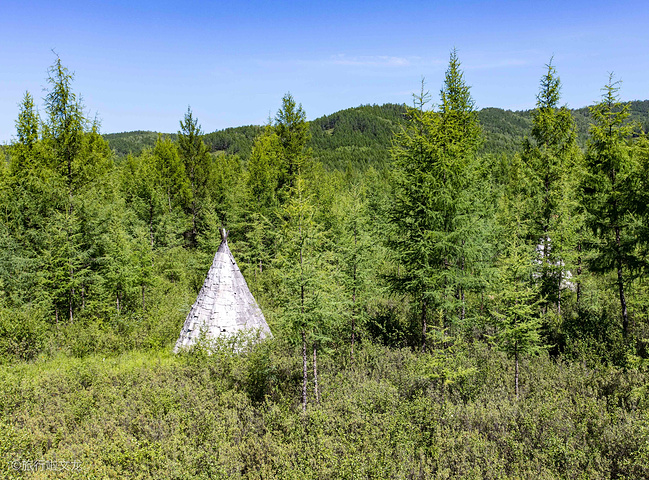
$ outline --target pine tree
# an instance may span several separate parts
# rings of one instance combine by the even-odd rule
[[[64,310],[72,324],[75,311],[85,305],[86,291],[94,261],[92,240],[88,234],[90,217],[84,214],[82,207],[93,191],[93,187],[112,166],[109,147],[99,133],[98,121],[88,122],[83,113],[83,107],[72,87],[73,76],[62,64],[59,57],[55,63],[50,69],[48,80],[50,87],[45,100],[48,118],[43,127],[43,139],[47,171],[43,176],[42,196],[46,198],[47,220],[42,227],[52,235],[49,241],[37,248],[44,248],[42,258],[47,259],[43,270],[49,273],[44,285],[50,285],[57,320]],[[63,280],[61,276],[62,269],[67,269],[67,277]],[[63,285],[68,290],[62,294]]]
[[[369,260],[373,242],[369,236],[369,221],[367,207],[366,191],[362,184],[352,183],[348,192],[339,195],[336,207],[338,217],[337,222],[339,232],[336,237],[340,259],[340,267],[343,283],[347,292],[348,327],[352,362],[354,359],[354,351],[359,329],[362,325],[364,319],[363,310],[368,288]]]

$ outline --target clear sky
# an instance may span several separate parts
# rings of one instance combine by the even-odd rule
[[[646,1],[448,1],[444,0],[360,1],[353,0],[303,1],[132,1],[0,0],[0,144],[14,137],[18,105],[27,89],[34,96],[42,114],[48,67],[56,60],[52,49],[75,75],[73,89],[82,96],[88,115],[101,119],[103,133],[137,130],[176,132],[189,104],[206,132],[233,126],[265,123],[279,108],[283,94],[290,91],[311,119],[359,104],[411,103],[411,94],[418,89],[423,76],[435,98],[441,86],[451,48],[456,47],[477,107],[533,108],[544,66],[552,56],[563,85],[562,101],[572,107],[586,106],[598,99],[611,71],[622,81],[621,96],[624,100],[649,99],[649,5]]]

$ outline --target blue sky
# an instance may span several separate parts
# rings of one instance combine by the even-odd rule
[[[283,94],[290,91],[311,119],[359,104],[411,103],[411,93],[418,90],[422,76],[435,99],[442,84],[450,50],[456,47],[477,107],[532,108],[544,66],[552,56],[563,85],[562,101],[575,108],[596,102],[611,71],[622,81],[622,99],[649,99],[649,7],[646,2],[574,1],[359,1],[259,2],[255,1],[185,2],[157,1],[0,1],[0,143],[9,142],[14,134],[19,102],[27,89],[33,94],[42,114],[48,67],[56,60],[52,48],[75,76],[73,89],[82,96],[88,115],[101,119],[103,133],[137,130],[176,131],[189,104],[206,132],[233,126],[264,123],[279,108]]]

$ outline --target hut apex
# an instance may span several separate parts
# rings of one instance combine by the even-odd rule
[[[263,314],[251,293],[243,276],[228,246],[227,237],[229,232],[222,228],[221,233],[222,241],[217,251],[200,292],[186,319],[173,352],[178,352],[180,348],[192,346],[198,339],[202,331],[209,338],[215,338],[221,336],[230,335],[242,329],[260,330],[262,337],[272,336]]]

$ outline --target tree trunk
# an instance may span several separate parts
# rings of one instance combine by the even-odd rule
[[[73,324],[73,299],[75,292],[75,290],[73,286],[70,291],[69,304],[69,314],[70,324]],[[71,269],[70,271],[71,279],[73,279],[73,270]]]
[[[314,382],[314,394],[316,403],[319,404],[320,402],[319,391],[318,387],[317,364],[317,349],[315,344],[314,343],[313,350],[313,360]]]
[[[560,275],[558,292],[557,303],[557,314],[559,318],[559,321],[561,318],[561,286],[560,288],[561,281],[561,277]]]
[[[578,268],[577,269],[577,277],[578,275],[577,284],[577,307],[578,311],[580,310],[581,292],[581,282],[580,280],[582,271],[581,262],[581,241],[579,241],[577,245],[578,256],[577,261]]]
[[[153,221],[154,207],[152,201],[150,204],[149,215],[149,223],[150,239],[151,247],[153,250],[154,244]]]
[[[424,299],[422,302],[422,351],[426,351],[427,346],[426,345],[427,329],[426,308],[426,302]]]
[[[356,259],[354,259],[353,270],[353,288],[352,295],[351,330],[351,360],[353,364],[354,358],[355,331],[356,302],[356,288],[357,270],[357,266]],[[354,233],[354,245],[356,248],[357,242],[357,233],[355,228]]]
[[[515,393],[516,399],[518,402],[519,396],[519,356],[517,346],[516,344],[515,350],[516,348],[515,355]]]
[[[302,402],[303,412],[306,412],[307,400],[307,384],[308,380],[307,375],[307,356],[306,333],[304,328],[301,333],[302,339],[302,344],[303,366],[303,375],[302,398]]]
[[[628,335],[628,325],[629,327],[627,307],[624,291],[624,285],[622,269],[622,260],[618,253],[617,264],[617,273],[619,293],[622,313],[623,335],[626,339]],[[615,226],[616,243],[619,249],[621,241],[620,240],[620,230],[619,226]]]

